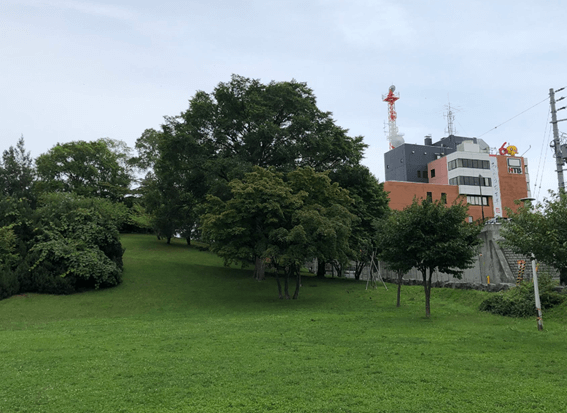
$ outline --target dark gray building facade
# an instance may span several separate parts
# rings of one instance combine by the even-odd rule
[[[457,146],[464,141],[473,141],[473,143],[479,143],[483,141],[476,138],[470,138],[451,135],[444,138],[433,144],[431,138],[426,137],[423,145],[413,144],[406,143],[389,151],[384,154],[385,170],[385,181],[394,181],[424,183],[428,183],[429,173],[427,169],[428,163],[457,150]]]

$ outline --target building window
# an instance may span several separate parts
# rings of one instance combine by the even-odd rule
[[[485,160],[462,159],[460,158],[450,161],[448,164],[448,170],[452,170],[458,168],[467,168],[486,169],[490,169],[490,162]]]
[[[522,174],[521,164],[521,160],[518,158],[509,158],[507,159],[508,167],[508,172],[511,174]]]
[[[421,171],[417,171],[417,177],[420,178],[421,178]]]
[[[435,176],[435,169],[432,169],[431,172],[431,178],[434,178]]]
[[[487,178],[483,177],[481,178],[477,177],[465,176],[458,176],[449,180],[449,185],[456,185],[483,186],[490,187],[492,186],[492,182],[491,178]]]
[[[428,176],[427,175],[427,171],[423,171],[423,178],[426,178],[426,180]]]
[[[443,204],[447,204],[447,194],[445,193],[441,193],[441,201]]]
[[[489,197],[485,196],[468,195],[467,198],[467,203],[471,205],[480,205],[489,206]]]
[[[427,200],[431,202],[432,200],[432,192],[427,192]]]

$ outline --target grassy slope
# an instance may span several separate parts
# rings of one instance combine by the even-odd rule
[[[419,287],[403,287],[401,308],[395,308],[395,286],[366,291],[364,282],[304,279],[299,301],[278,300],[274,279],[259,283],[252,280],[249,271],[225,268],[216,256],[189,248],[180,241],[168,246],[148,236],[124,236],[123,241],[126,247],[124,283],[117,288],[68,296],[26,295],[0,301],[0,412],[170,412],[175,411],[230,412],[480,412],[566,411],[567,310],[563,307],[544,319],[545,332],[537,332],[535,320],[516,320],[476,312],[484,293],[472,291],[434,290],[432,300],[432,319],[423,319],[423,290]]]

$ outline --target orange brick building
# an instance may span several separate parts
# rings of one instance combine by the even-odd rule
[[[400,210],[411,204],[414,198],[440,200],[449,204],[456,202],[466,202],[469,206],[470,220],[484,219],[507,216],[506,208],[517,209],[515,201],[530,196],[527,160],[516,155],[515,146],[492,151],[484,141],[474,138],[457,137],[452,135],[434,144],[430,138],[426,138],[425,145],[404,144],[385,153],[386,181],[383,188],[389,193],[390,208]]]

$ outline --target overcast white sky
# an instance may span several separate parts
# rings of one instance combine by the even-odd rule
[[[397,102],[398,126],[408,143],[423,143],[423,137],[431,133],[435,142],[445,135],[444,106],[449,103],[458,109],[455,121],[458,136],[482,137],[492,148],[513,143],[529,160],[533,195],[546,196],[548,190],[558,187],[554,160],[549,144],[552,138],[549,122],[549,89],[567,86],[567,3],[557,0],[474,1],[372,0],[305,0],[301,1],[173,0],[152,1],[144,0],[0,0],[0,151],[9,148],[23,133],[27,147],[35,158],[59,142],[107,137],[133,144],[146,128],[158,128],[165,116],[177,115],[188,107],[188,101],[198,89],[209,92],[220,82],[229,80],[232,73],[269,82],[295,79],[306,83],[315,91],[320,109],[333,112],[337,124],[350,130],[351,136],[362,135],[369,146],[364,162],[382,182],[384,178],[383,153],[389,149],[384,130],[388,106],[380,99],[394,83],[402,98]],[[493,128],[538,103],[543,103],[493,130]],[[567,111],[559,111],[559,119],[567,118]],[[567,122],[558,125],[567,132]],[[567,97],[567,90],[557,94]]]

